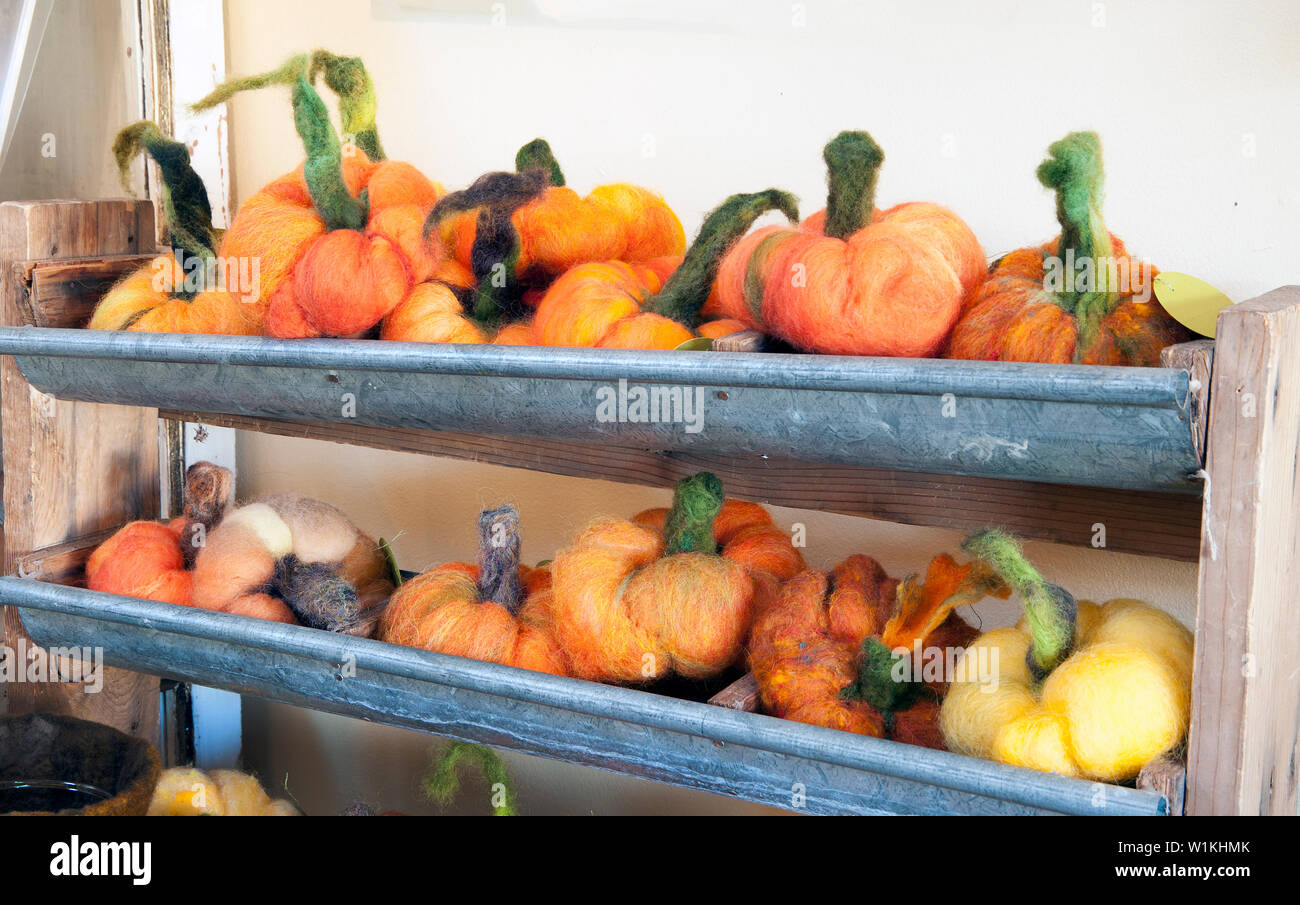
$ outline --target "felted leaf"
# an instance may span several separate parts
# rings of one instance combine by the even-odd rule
[[[947,553],[935,557],[928,566],[924,583],[919,582],[916,575],[906,577],[898,588],[896,610],[881,633],[881,640],[890,649],[911,648],[918,639],[922,641],[942,624],[955,607],[976,602],[987,596],[1004,599],[1010,595],[1010,589],[996,572],[978,559],[961,566]]]

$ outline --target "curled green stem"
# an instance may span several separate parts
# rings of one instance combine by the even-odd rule
[[[524,601],[524,594],[519,572],[521,537],[518,513],[513,506],[507,505],[481,512],[478,525],[480,534],[478,587],[480,600],[498,603],[513,615],[517,614]]]
[[[368,219],[368,201],[366,191],[358,198],[353,197],[348,190],[343,174],[341,145],[332,125],[324,102],[307,80],[300,77],[293,87],[293,105],[295,125],[305,149],[304,177],[317,213],[328,229],[363,229]]]
[[[665,530],[666,541],[665,555],[687,552],[718,553],[718,547],[713,530],[713,524],[723,505],[724,491],[720,479],[712,473],[701,472],[679,481],[675,488],[673,502],[666,519]]]
[[[723,256],[729,247],[746,233],[757,218],[769,211],[778,210],[794,223],[798,220],[797,198],[788,193],[774,188],[762,192],[732,195],[708,215],[680,265],[659,292],[643,303],[643,309],[672,319],[688,327],[696,327],[700,311],[708,297]]]
[[[547,141],[541,138],[537,138],[522,146],[517,152],[515,160],[516,171],[522,173],[530,169],[540,169],[547,173],[550,186],[562,186],[566,185],[564,174]]]
[[[490,786],[492,797],[493,816],[517,816],[515,796],[510,777],[500,757],[492,750],[483,746],[456,741],[435,758],[433,771],[423,780],[422,786],[425,796],[440,806],[448,805],[460,789],[460,781],[457,770],[459,763],[466,760],[478,767]]]
[[[171,246],[182,267],[188,269],[191,260],[197,258],[205,264],[215,257],[217,241],[212,222],[211,207],[203,181],[191,165],[189,152],[185,144],[167,137],[152,121],[139,121],[122,129],[115,138],[112,150],[123,186],[130,190],[130,163],[144,151],[158,164],[162,178],[161,193]],[[192,298],[196,291],[188,291],[182,287],[172,292],[178,298]]]
[[[884,158],[884,152],[869,134],[863,131],[843,131],[824,147],[823,157],[827,167],[828,197],[824,232],[828,236],[845,240],[869,224],[874,212],[874,200],[879,170]]]
[[[1041,680],[1061,663],[1072,651],[1077,620],[1077,605],[1073,596],[1063,588],[1047,582],[1025,557],[1017,541],[1002,531],[988,530],[966,538],[962,548],[989,566],[1014,590],[1020,594],[1032,641],[1026,660],[1035,679]]]
[[[1104,176],[1100,139],[1095,132],[1074,132],[1049,146],[1049,156],[1037,169],[1038,180],[1056,193],[1057,218],[1061,228],[1056,256],[1063,261],[1091,267],[1091,284],[1079,289],[1070,286],[1055,295],[1058,303],[1078,318],[1080,330],[1079,348],[1089,347],[1102,318],[1113,310],[1119,299],[1114,287],[1108,285],[1109,262],[1115,251],[1101,212]],[[1080,280],[1078,273],[1066,272],[1072,284]]]

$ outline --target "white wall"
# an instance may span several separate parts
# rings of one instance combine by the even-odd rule
[[[1300,74],[1300,3],[1277,2],[959,2],[921,3],[775,2],[536,3],[435,0],[420,3],[227,0],[228,72],[269,69],[293,52],[317,46],[365,57],[378,87],[381,134],[389,155],[411,161],[452,188],[488,169],[510,167],[516,146],[537,135],[549,137],[575,189],[613,180],[635,181],[662,190],[693,234],[704,212],[728,193],[777,185],[799,193],[808,212],[822,205],[821,144],[842,128],[867,128],[888,152],[879,192],[882,203],[929,198],[950,205],[967,219],[991,255],[1054,235],[1053,202],[1032,175],[1048,144],[1071,129],[1096,128],[1107,147],[1109,226],[1160,268],[1195,272],[1240,300],[1297,279],[1300,123],[1293,111]],[[392,537],[407,568],[472,555],[473,518],[480,506],[511,499],[523,514],[526,558],[548,557],[585,518],[664,503],[667,492],[264,436],[240,436],[241,493],[290,489],[319,495],[344,507],[369,531]],[[245,760],[271,778],[296,771],[295,794],[319,811],[359,797],[390,807],[417,808],[412,779],[432,741],[427,737],[249,702]],[[1147,597],[1190,622],[1195,592],[1194,566],[1034,543],[1028,549],[1049,576],[1085,597]],[[647,810],[651,803],[693,811],[734,805],[513,755],[527,810],[609,813]],[[933,553],[957,548],[957,533],[789,510],[777,518],[806,523],[811,562],[824,566],[853,551],[875,555],[896,575],[921,568]],[[285,91],[238,98],[230,110],[235,202],[300,160]],[[982,609],[985,624],[1011,618],[1004,607]]]

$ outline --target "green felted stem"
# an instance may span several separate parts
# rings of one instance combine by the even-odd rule
[[[878,637],[868,637],[862,644],[857,681],[844,690],[843,697],[865,701],[885,717],[887,728],[892,729],[893,713],[914,703],[922,686],[917,683],[895,681],[893,671],[897,657]]]
[[[551,148],[545,139],[537,138],[522,146],[517,153],[515,159],[516,171],[521,173],[531,169],[540,169],[548,173],[548,181],[551,186],[562,186],[566,184],[562,169],[554,156]]]
[[[375,162],[386,159],[377,133],[376,118],[377,103],[373,83],[360,57],[342,57],[324,50],[315,50],[311,56],[308,80],[314,83],[317,75],[323,73],[325,84],[337,95],[343,132]]]
[[[743,236],[758,217],[771,210],[778,210],[794,223],[798,220],[797,198],[788,193],[773,188],[762,192],[732,195],[708,215],[680,265],[660,291],[643,303],[643,309],[675,320],[692,329],[698,322],[699,312],[707,299],[723,256],[730,246]]]
[[[998,530],[989,530],[967,538],[962,548],[985,563],[1002,577],[1005,583],[1020,594],[1032,640],[1027,660],[1035,679],[1041,680],[1071,654],[1077,620],[1077,605],[1072,595],[1058,586],[1047,582],[1027,560],[1015,539]]]
[[[722,507],[724,496],[722,483],[716,475],[708,472],[701,472],[677,482],[671,508],[667,516],[665,527],[666,542],[665,555],[686,552],[718,553],[718,547],[713,531],[713,524]]]
[[[1075,261],[1090,259],[1094,265],[1094,281],[1091,292],[1073,291],[1056,293],[1056,302],[1078,318],[1080,333],[1079,348],[1088,348],[1102,320],[1118,303],[1119,297],[1107,283],[1107,262],[1114,254],[1113,244],[1101,212],[1104,177],[1100,139],[1095,132],[1075,132],[1049,146],[1049,157],[1038,167],[1037,176],[1042,184],[1056,193],[1058,223],[1062,226],[1056,255],[1064,262],[1071,251]]]
[[[130,164],[141,152],[147,152],[159,166],[163,182],[161,191],[170,244],[183,269],[193,257],[204,262],[205,273],[208,260],[214,259],[218,242],[212,224],[210,203],[202,180],[190,164],[190,154],[184,143],[168,138],[153,122],[141,121],[124,128],[116,136],[112,148],[123,186],[130,192]],[[172,293],[177,298],[192,298],[197,292],[188,292],[182,288]]]
[[[305,78],[298,78],[293,89],[293,105],[295,125],[307,155],[304,165],[304,177],[317,213],[328,229],[364,229],[368,218],[368,200],[364,191],[359,199],[350,195],[343,176],[341,147],[323,100]]]
[[[479,519],[480,540],[478,590],[481,601],[492,601],[501,605],[513,615],[517,614],[525,599],[519,572],[521,534],[518,514],[514,507],[507,505],[482,512]]]
[[[256,90],[272,85],[294,85],[298,79],[308,76],[310,59],[306,54],[299,54],[290,58],[278,68],[258,75],[232,78],[214,88],[210,93],[191,105],[190,109],[194,112],[202,112],[226,102],[236,94],[245,91]]]
[[[440,806],[448,805],[460,789],[460,783],[457,768],[461,760],[467,760],[478,767],[490,786],[501,785],[505,792],[503,804],[493,806],[493,816],[517,816],[515,795],[510,778],[500,757],[492,750],[483,746],[458,741],[453,743],[435,760],[433,772],[421,782],[425,796]]]
[[[438,201],[426,219],[423,230],[427,239],[446,218],[477,209],[475,241],[471,253],[471,269],[477,281],[469,315],[482,326],[493,330],[513,314],[524,288],[516,269],[521,252],[521,241],[512,221],[513,214],[519,207],[541,196],[549,184],[546,172],[540,169],[529,169],[523,172],[494,172],[485,174],[464,190],[448,194]]]
[[[825,146],[823,157],[827,166],[828,196],[824,233],[828,236],[845,240],[870,223],[874,210],[874,199],[879,169],[884,159],[884,153],[868,133],[860,131],[844,131]]]

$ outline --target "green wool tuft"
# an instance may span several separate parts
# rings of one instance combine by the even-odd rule
[[[531,169],[541,169],[547,173],[548,181],[551,186],[562,186],[566,185],[564,174],[547,141],[541,138],[537,138],[522,146],[517,153],[515,160],[516,171],[521,173]]]
[[[450,803],[460,789],[460,781],[457,768],[461,760],[467,760],[478,767],[491,788],[493,816],[517,816],[515,796],[510,778],[500,757],[492,750],[483,746],[458,741],[452,743],[440,754],[435,756],[433,771],[421,782],[425,796],[442,808]]]
[[[884,160],[884,152],[869,134],[863,131],[843,131],[825,146],[823,155],[827,168],[828,194],[824,232],[828,236],[845,240],[869,224],[873,215],[876,186],[880,167]]]
[[[142,153],[147,153],[158,164],[162,179],[161,191],[170,244],[177,259],[186,268],[194,257],[206,261],[214,257],[218,243],[212,223],[211,209],[206,189],[201,178],[191,166],[189,152],[184,143],[169,138],[151,121],[139,121],[122,129],[114,139],[112,150],[123,186],[130,192],[130,164]],[[173,293],[177,298],[189,298],[196,294],[182,288]]]
[[[1018,541],[1001,530],[990,529],[967,538],[962,545],[966,552],[984,562],[1020,595],[1032,639],[1028,662],[1035,677],[1041,680],[1069,655],[1072,649],[1077,619],[1077,604],[1073,596],[1059,586],[1047,582],[1025,557]]]
[[[909,706],[916,700],[923,686],[909,681],[898,681],[894,675],[895,664],[899,658],[878,637],[868,637],[862,644],[857,680],[842,692],[843,697],[864,701],[880,712],[891,727],[893,713]]]
[[[744,235],[758,218],[769,211],[781,211],[793,224],[798,222],[798,199],[790,193],[772,188],[761,192],[732,195],[707,215],[695,239],[687,251],[682,263],[667,281],[661,290],[643,304],[642,309],[675,320],[691,329],[697,325],[699,312],[707,300],[723,256],[730,247]]]
[[[368,218],[368,203],[366,191],[357,199],[349,193],[342,171],[342,152],[338,137],[329,119],[327,108],[317,91],[303,78],[299,78],[293,88],[293,105],[295,125],[305,148],[304,177],[317,212],[328,229],[364,229]]]
[[[665,553],[698,552],[715,555],[719,549],[713,532],[713,522],[721,510],[725,497],[722,481],[711,472],[701,472],[679,481],[675,488],[673,503],[667,516],[665,527],[666,542]]]

